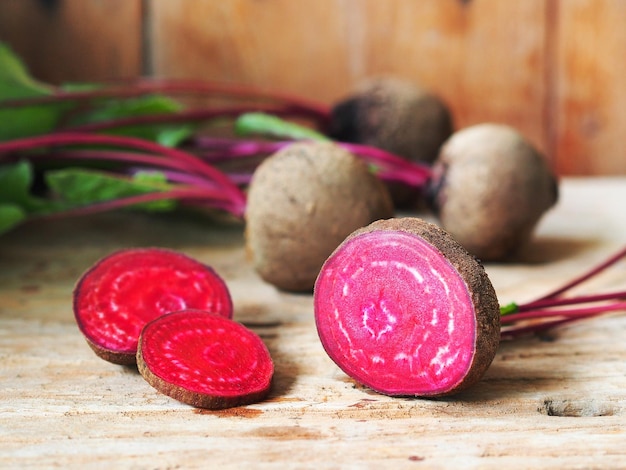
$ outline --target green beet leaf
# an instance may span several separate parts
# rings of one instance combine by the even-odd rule
[[[0,165],[0,203],[18,206],[27,214],[44,214],[54,212],[63,209],[63,205],[56,201],[52,201],[35,196],[31,192],[33,181],[33,171],[30,163],[25,161],[21,161],[16,163]]]
[[[27,219],[27,215],[23,208],[15,204],[4,203],[0,203],[0,234],[7,232],[14,228]]]
[[[126,118],[174,113],[182,110],[182,105],[171,98],[159,95],[150,95],[141,97],[126,99],[103,99],[98,101],[97,106],[87,112],[77,115],[72,119],[71,124],[76,125],[111,121]],[[136,137],[154,141],[166,146],[175,147],[194,132],[194,126],[187,124],[151,124],[149,125],[128,125],[107,130],[107,133]]]
[[[172,189],[171,185],[167,183],[164,175],[159,172],[140,172],[131,178],[95,170],[90,170],[79,168],[68,168],[50,171],[45,175],[46,182],[56,196],[66,203],[70,203],[76,207],[84,206],[117,199]],[[175,200],[166,199],[133,205],[130,207],[151,211],[164,211],[173,210],[177,205]]]
[[[8,100],[35,97],[52,94],[53,89],[46,85],[35,80],[29,75],[25,66],[6,44],[0,42],[0,124],[0,141],[30,136],[49,132],[55,128],[60,118],[72,106],[66,103],[54,103],[42,105],[22,106],[18,107],[8,106],[3,106],[2,101]]]
[[[235,130],[238,135],[247,136],[245,135],[257,134],[275,138],[280,138],[296,140],[312,140],[325,141],[329,140],[326,136],[307,127],[285,120],[273,115],[257,112],[252,112],[241,115],[235,122]]]

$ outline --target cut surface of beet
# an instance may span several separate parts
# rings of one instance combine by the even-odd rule
[[[99,356],[111,362],[130,365],[136,361],[137,342],[142,329],[148,322],[164,314],[188,308],[202,309],[228,318],[232,317],[232,301],[226,284],[213,269],[181,253],[159,248],[138,248],[118,251],[100,260],[80,278],[75,288],[73,306],[77,323],[89,344]]]
[[[322,344],[333,361],[352,378],[376,391],[393,396],[433,396],[446,395],[459,388],[470,375],[473,382],[491,362],[495,349],[492,344],[486,358],[479,359],[487,364],[476,364],[477,335],[484,329],[475,307],[475,296],[470,291],[464,277],[440,250],[424,239],[404,230],[366,230],[347,239],[325,263],[315,286],[315,320]],[[489,343],[497,342],[499,327],[497,303],[489,298]],[[468,261],[474,262],[478,271],[483,268],[468,255]],[[489,282],[487,297],[495,297]],[[477,373],[471,370],[477,367],[483,369]]]
[[[137,358],[140,373],[157,390],[182,402],[199,408],[219,409],[253,403],[262,400],[269,391],[274,370],[273,363],[265,345],[258,335],[244,326],[230,319],[202,311],[190,309],[171,313],[158,318],[146,325],[140,337]]]

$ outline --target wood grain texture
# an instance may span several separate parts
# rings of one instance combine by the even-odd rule
[[[0,4],[0,40],[5,41],[23,58],[33,75],[42,80],[54,83],[134,77],[142,73],[142,17],[141,0],[59,0],[46,2],[34,0],[3,0]]]
[[[280,293],[259,280],[246,260],[241,226],[179,216],[143,216],[119,213],[26,226],[2,236],[0,259],[0,467],[7,468],[506,468],[511,469],[622,468],[625,461],[626,405],[626,315],[620,312],[561,328],[547,336],[503,343],[484,379],[467,392],[442,400],[394,399],[377,394],[354,383],[335,366],[322,350],[313,321],[311,296]],[[72,316],[71,295],[75,281],[90,264],[115,249],[133,246],[161,246],[177,249],[213,266],[226,279],[233,296],[236,317],[262,336],[276,364],[276,379],[269,399],[258,404],[216,412],[202,411],[182,404],[153,390],[134,369],[110,364],[96,357],[81,335]],[[502,303],[534,299],[623,247],[626,224],[621,201],[626,197],[625,178],[564,179],[560,204],[545,216],[523,263],[485,265]],[[626,263],[622,261],[598,278],[577,289],[579,293],[619,289],[626,281]]]
[[[485,120],[506,122],[519,128],[542,150],[546,150],[544,130],[545,74],[544,66],[545,18],[544,0],[528,0],[523,2],[435,0],[398,0],[382,2],[374,0],[305,0],[296,2],[288,0],[233,0],[228,2],[152,0],[152,16],[151,49],[153,70],[156,75],[175,77],[204,77],[218,80],[253,84],[272,89],[286,90],[330,103],[346,95],[362,80],[373,75],[395,75],[420,83],[442,97],[451,107],[458,128]]]
[[[626,17],[626,2],[619,0],[570,0],[561,2],[558,11],[557,34],[555,38],[557,45],[555,91],[556,96],[554,114],[556,125],[555,159],[557,165],[563,173],[584,175],[603,174],[626,174],[626,154],[623,143],[623,133],[626,128],[626,88],[623,83],[626,75],[626,29],[623,22]]]
[[[497,121],[515,126],[548,156],[559,175],[593,175],[626,174],[626,152],[622,144],[622,129],[626,127],[626,92],[622,84],[625,71],[626,31],[622,26],[626,6],[622,0],[527,0],[520,2],[493,0],[298,0],[230,0],[226,2],[207,0],[55,0],[4,0],[0,2],[0,40],[8,41],[38,78],[52,82],[98,80],[151,73],[159,76],[205,78],[248,84],[305,95],[329,104],[348,94],[362,79],[375,75],[395,75],[416,81],[440,95],[451,107],[457,128],[485,121]]]

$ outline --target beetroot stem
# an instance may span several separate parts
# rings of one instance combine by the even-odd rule
[[[520,305],[514,303],[501,307],[501,321],[503,325],[511,325],[513,326],[502,332],[502,337],[510,338],[524,334],[548,329],[566,323],[612,311],[626,310],[626,302],[622,301],[626,298],[626,291],[621,291],[590,295],[585,295],[566,298],[558,297],[563,293],[600,273],[626,256],[626,248],[623,248],[603,262],[557,289],[533,301]],[[554,308],[566,306],[595,303],[596,302],[606,302],[599,305],[575,308]],[[542,320],[546,321],[538,321],[518,326],[513,325],[516,322],[528,320]],[[548,320],[555,317],[561,319],[553,320]]]
[[[138,164],[149,165],[155,167],[166,168],[184,171],[189,167],[179,160],[168,159],[161,157],[148,154],[115,150],[107,150],[91,149],[89,150],[68,150],[52,154],[38,157],[40,159],[48,158],[53,161],[64,160],[88,160],[117,161],[130,164]]]
[[[120,84],[108,84],[103,88],[85,91],[66,91],[58,89],[54,94],[36,97],[5,100],[0,101],[0,106],[20,106],[52,103],[62,101],[77,101],[92,100],[100,98],[131,98],[153,93],[174,94],[194,94],[214,96],[226,96],[237,98],[255,99],[269,101],[278,101],[289,105],[294,110],[313,117],[322,122],[328,122],[330,114],[330,108],[324,104],[318,103],[290,94],[267,90],[262,90],[249,86],[214,82],[210,81],[163,79],[143,79]]]
[[[578,285],[601,272],[602,271],[611,266],[626,256],[626,246],[624,248],[603,262],[582,275],[572,280],[563,286],[527,304],[528,305],[532,305],[537,302],[557,297],[568,290]]]
[[[541,318],[558,317],[565,317],[572,318],[580,316],[589,316],[611,311],[626,310],[626,302],[613,302],[613,303],[590,307],[571,308],[563,309],[542,309],[530,310],[523,312],[502,316],[501,319],[502,324],[510,324],[518,321]]]
[[[148,115],[134,116],[66,127],[62,132],[91,132],[111,129],[128,126],[183,123],[214,120],[235,117],[251,111],[260,111],[270,113],[277,115],[289,115],[298,114],[298,111],[284,106],[280,107],[274,106],[264,106],[256,105],[253,107],[229,107],[209,109],[194,109],[171,113],[165,113]]]
[[[612,300],[617,300],[626,299],[626,291],[620,291],[601,294],[589,295],[564,298],[550,298],[542,300],[539,300],[526,304],[519,305],[515,313],[559,306],[570,305],[603,301]]]
[[[431,176],[431,169],[426,165],[408,161],[398,156],[375,147],[343,142],[336,142],[337,145],[354,154],[363,160],[378,167],[376,171],[381,179],[399,181],[413,187],[423,188]],[[216,148],[216,153],[204,157],[211,162],[222,161],[237,158],[245,158],[268,153],[273,153],[293,143],[292,141],[282,141],[274,142],[247,140],[232,140],[229,145],[229,139],[204,137],[198,137],[193,142],[205,152]]]
[[[557,327],[574,321],[578,321],[588,317],[594,316],[596,314],[590,314],[588,315],[581,315],[574,318],[561,318],[554,320],[550,320],[532,323],[519,326],[510,326],[512,327],[505,326],[501,332],[501,339],[512,339],[527,334],[536,333]]]
[[[230,205],[231,201],[225,197],[223,193],[206,188],[179,188],[171,190],[155,192],[119,198],[87,205],[58,212],[36,216],[40,219],[52,219],[71,216],[79,216],[103,212],[139,204],[153,202],[160,200],[175,199],[179,200],[183,199],[187,202],[198,201],[202,201],[211,202],[211,206],[231,211]]]
[[[171,148],[146,140],[132,137],[79,133],[57,133],[9,141],[0,143],[0,154],[9,152],[22,151],[43,147],[54,146],[81,145],[102,145],[128,147],[158,154],[185,164],[188,168],[206,176],[216,182],[228,196],[231,202],[231,210],[234,215],[242,216],[244,211],[246,198],[242,191],[222,172],[193,155],[178,149]]]

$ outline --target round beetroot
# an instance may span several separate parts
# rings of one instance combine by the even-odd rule
[[[432,207],[437,214],[442,227],[471,253],[484,261],[501,261],[516,255],[530,239],[535,227],[545,212],[558,201],[558,183],[545,158],[534,146],[512,127],[499,124],[485,123],[468,127],[458,131],[447,140],[433,166],[433,176],[429,190]]]
[[[118,364],[133,364],[136,360],[137,344],[140,333],[146,323],[166,313],[187,308],[196,308],[216,313],[228,318],[232,317],[232,301],[226,284],[213,269],[181,253],[159,248],[137,248],[121,250],[103,258],[83,274],[75,286],[73,298],[73,309],[78,326],[89,344],[97,355],[110,362]]]
[[[351,234],[326,261],[317,280],[314,293],[315,320],[323,347],[338,366],[355,380],[381,393],[394,396],[439,396],[451,394],[472,385],[481,378],[494,358],[500,339],[500,313],[496,294],[482,266],[441,228],[417,218],[400,218],[375,222]]]
[[[224,317],[198,310],[189,309],[164,315],[148,323],[141,333],[137,354],[137,362],[140,373],[151,385],[161,392],[184,403],[200,408],[219,409],[248,404],[262,400],[269,392],[274,369],[268,350],[259,336],[239,323]]]
[[[267,158],[254,173],[250,186],[246,216],[246,249],[253,266],[261,278],[282,290],[308,292],[312,291],[315,280],[324,261],[343,240],[351,232],[378,219],[389,217],[394,213],[389,193],[381,182],[370,172],[365,164],[351,153],[330,142],[299,142],[290,145]]]
[[[353,94],[338,102],[332,109],[331,129],[330,133],[335,139],[350,142],[355,142],[380,148],[413,161],[432,162],[437,156],[441,144],[449,137],[453,130],[452,116],[446,104],[434,94],[409,81],[388,77],[378,77],[364,81]]]
[[[412,82],[392,77],[375,77],[362,82],[352,94],[338,102],[332,109],[329,133],[335,140],[358,143],[379,148],[414,162],[430,163],[435,160],[442,144],[453,133],[453,122],[452,115],[448,107],[441,98]],[[421,205],[421,193],[415,189],[393,182],[386,182],[396,207],[409,208]]]

